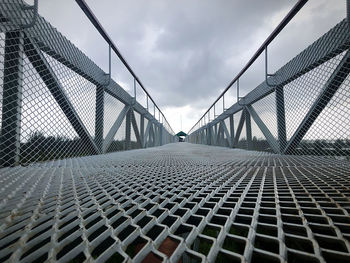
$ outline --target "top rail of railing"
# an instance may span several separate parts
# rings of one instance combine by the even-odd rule
[[[189,135],[194,129],[209,112],[213,108],[214,108],[216,104],[226,93],[232,86],[233,84],[237,82],[240,78],[252,65],[258,58],[267,48],[270,43],[274,40],[285,27],[302,8],[309,0],[299,0],[292,8],[274,30],[266,39],[250,59],[248,62],[241,70],[233,79],[218,97],[207,110],[193,126],[188,133]],[[237,97],[238,102],[240,97]]]
[[[157,105],[141,81],[133,70],[129,64],[120,52],[113,41],[110,37],[97,18],[91,9],[84,0],[76,0],[76,2],[85,14],[92,24],[93,24],[100,34],[105,40],[121,61],[127,69],[134,79],[140,86],[146,94],[147,98],[151,100],[155,107],[159,112],[162,117],[162,119],[161,119],[159,115],[159,121],[164,121],[169,125],[167,125],[171,130],[172,133],[175,134],[168,121],[163,113]]]

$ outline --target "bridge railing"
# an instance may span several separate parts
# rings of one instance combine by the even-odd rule
[[[156,146],[174,141],[174,133],[164,115],[138,79],[134,79],[134,91],[131,95],[109,76],[110,72],[105,72],[43,18],[37,12],[37,0],[32,7],[21,0],[5,0],[0,2],[0,166],[11,166],[19,164],[86,155],[100,154],[115,151]]]
[[[286,154],[321,155],[350,156],[350,55],[349,51],[350,41],[349,24],[346,18],[339,23],[279,69],[273,74],[268,74],[267,47],[307,1],[299,1],[254,55],[248,63],[191,129],[187,141],[195,143],[265,151]],[[239,94],[239,81],[258,58],[262,58],[265,63],[265,78],[261,76],[263,82],[242,98]],[[238,101],[226,109],[228,103],[234,89],[236,89]]]

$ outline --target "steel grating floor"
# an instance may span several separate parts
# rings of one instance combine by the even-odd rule
[[[89,157],[62,160],[21,167],[0,169],[0,261],[27,262],[57,261],[62,262],[126,262],[132,260],[136,262],[286,262],[350,262],[350,166],[348,162],[316,157],[283,156],[217,147],[178,143],[160,147]]]

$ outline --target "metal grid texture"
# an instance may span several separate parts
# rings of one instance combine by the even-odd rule
[[[328,156],[346,159],[350,159],[350,96],[349,92],[350,82],[350,55],[349,51],[350,43],[350,33],[348,21],[345,19],[296,56],[244,97],[216,117],[214,107],[221,109],[221,98],[208,112],[214,111],[214,118],[207,121],[206,114],[189,132],[188,142],[198,143],[221,146],[226,146],[251,150],[258,150],[286,154]],[[230,134],[231,144],[221,140]],[[207,133],[213,128],[211,136]],[[219,129],[220,124],[224,127]],[[236,86],[232,84],[231,89]]]
[[[65,262],[166,262],[350,262],[350,248],[350,167],[348,163],[340,160],[330,164],[328,158],[278,155],[268,153],[181,143],[160,147],[32,164],[27,167],[1,168],[0,173],[1,190],[0,217],[0,261],[33,262],[56,261]]]
[[[107,152],[133,149],[165,144],[174,141],[173,131],[165,119],[163,127],[160,120],[151,115],[147,110],[114,81],[83,53],[53,27],[40,16],[35,19],[35,11],[21,0],[2,0],[0,4],[1,21],[0,26],[0,158],[0,167],[73,157],[99,154]],[[149,137],[144,125],[145,119],[154,126],[161,127],[161,131],[153,134],[152,142],[144,143],[144,137]],[[145,100],[141,97],[136,99]]]

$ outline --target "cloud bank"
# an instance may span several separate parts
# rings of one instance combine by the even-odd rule
[[[165,115],[176,133],[180,128],[187,132],[245,64],[264,40],[297,1],[283,0],[279,1],[273,0],[260,1],[248,0],[221,0],[217,1],[203,0],[180,0],[176,1],[164,0],[137,0],[123,1],[101,0],[97,1],[89,0],[87,2],[118,47]],[[295,18],[269,47],[269,68],[272,73],[279,68],[345,17],[345,0],[310,0]],[[108,67],[108,47],[74,1],[70,0],[48,0],[39,2],[39,12],[100,66],[107,71]],[[259,58],[257,62],[241,79],[241,95],[246,94],[264,80],[263,58]],[[114,79],[132,93],[132,79],[114,55],[112,73]],[[231,90],[226,100],[226,108],[235,103],[235,90]]]

